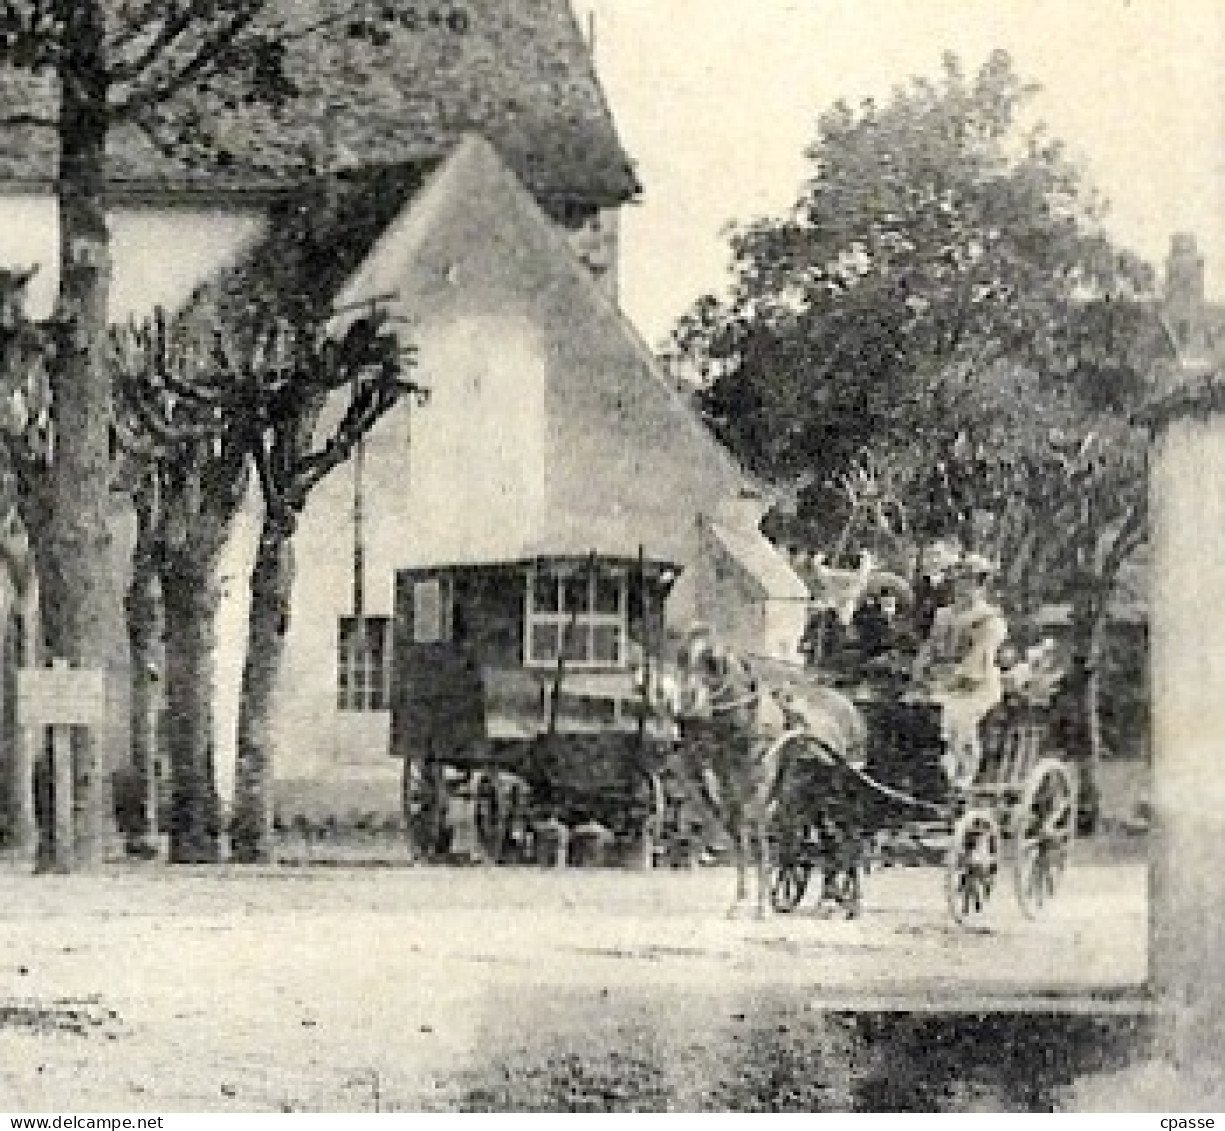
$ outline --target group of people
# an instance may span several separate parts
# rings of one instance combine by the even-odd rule
[[[1024,648],[1011,638],[1008,618],[990,594],[995,565],[978,553],[944,550],[932,554],[919,572],[918,584],[901,592],[885,587],[862,594],[848,625],[836,609],[822,619],[814,617],[802,646],[824,682],[844,687],[853,700],[865,687],[877,691],[877,697],[928,703],[939,706],[946,775],[955,788],[964,788],[975,782],[982,760],[981,723],[1008,693],[1035,704],[1048,705],[1065,678],[1064,666],[1052,639],[1041,639]],[[672,713],[683,714],[695,706],[681,702],[696,686],[691,679],[677,679],[665,664],[650,671],[651,700],[672,705]],[[691,674],[700,657],[713,658],[722,652],[703,624],[691,632],[681,650],[677,671]]]
[[[843,673],[852,682],[870,682],[875,678],[892,680],[891,690],[910,699],[929,702],[940,706],[947,776],[955,786],[964,787],[975,781],[982,759],[980,723],[1008,692],[1034,699],[1050,696],[1061,675],[1053,641],[1043,640],[1023,652],[1009,640],[1009,621],[989,593],[995,565],[979,553],[943,551],[932,555],[910,600],[909,615],[902,615],[896,594],[885,592],[865,596],[846,632],[839,634],[837,625],[824,624],[823,650],[811,659],[820,666]]]

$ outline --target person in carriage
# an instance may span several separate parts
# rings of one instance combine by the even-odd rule
[[[952,602],[936,609],[927,638],[920,647],[912,669],[913,680],[926,698],[940,707],[946,773],[954,788],[966,788],[975,780],[982,760],[980,725],[986,714],[1002,700],[1004,687],[998,654],[1008,635],[1008,623],[1001,610],[988,599],[988,583],[995,569],[990,561],[980,555],[966,552],[946,572],[952,588]]]

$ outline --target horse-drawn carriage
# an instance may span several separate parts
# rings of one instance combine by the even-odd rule
[[[1076,821],[1076,773],[1048,707],[1010,696],[990,712],[981,726],[983,759],[971,784],[952,786],[944,769],[939,705],[900,695],[860,695],[854,698],[866,722],[867,746],[860,759],[852,760],[799,728],[778,739],[788,778],[780,784],[771,823],[770,899],[776,911],[793,911],[811,890],[818,900],[854,916],[861,907],[863,878],[872,867],[890,863],[943,863],[945,898],[954,921],[970,924],[984,915],[1003,873],[1010,871],[1021,911],[1035,917],[1056,893],[1068,862]]]
[[[664,601],[677,570],[671,563],[639,555],[555,552],[519,560],[450,565],[402,571],[397,575],[395,680],[392,690],[392,753],[403,760],[403,809],[418,850],[427,855],[510,863],[537,857],[534,843],[544,836],[565,840],[585,829],[603,836],[617,848],[651,859],[664,825],[668,801],[663,781],[672,730],[649,712],[634,674],[646,642],[662,637]]]
[[[1065,694],[1050,698],[1058,681],[1006,695],[978,724],[978,768],[966,778],[963,760],[950,757],[941,702],[893,666],[870,681],[834,687],[828,676],[763,657],[740,657],[701,638],[681,664],[677,710],[689,780],[706,783],[706,793],[732,837],[737,865],[737,905],[748,899],[749,862],[756,862],[758,913],[768,901],[777,911],[793,911],[809,892],[852,917],[860,911],[864,875],[875,866],[890,863],[943,863],[948,907],[957,923],[972,923],[984,914],[1005,868],[1011,870],[1021,911],[1035,917],[1058,891],[1076,829],[1077,755],[1076,712]]]

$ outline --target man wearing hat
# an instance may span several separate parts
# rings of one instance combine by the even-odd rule
[[[921,638],[930,632],[936,611],[952,601],[952,586],[951,575],[963,557],[960,549],[944,541],[936,541],[923,550],[917,585],[914,595],[914,608],[913,621],[915,629]]]
[[[979,724],[987,712],[1002,700],[1003,688],[997,653],[1008,634],[1007,622],[1000,610],[987,599],[987,585],[995,566],[981,554],[965,553],[947,571],[953,587],[952,603],[937,610],[927,639],[919,651],[913,670],[915,681],[925,685],[930,699],[941,706],[944,739],[946,745],[945,766],[952,785],[963,789],[973,783],[982,757]]]

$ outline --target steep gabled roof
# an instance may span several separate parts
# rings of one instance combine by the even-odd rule
[[[414,161],[443,154],[466,132],[483,133],[539,200],[607,205],[622,203],[639,189],[618,137],[583,38],[567,0],[469,0],[441,6],[452,19],[421,19],[421,4],[389,3],[384,7],[403,16],[386,43],[377,47],[348,33],[349,0],[276,0],[285,21],[296,27],[334,17],[313,39],[289,43],[287,69],[301,94],[281,110],[245,106],[219,115],[213,104],[203,109],[222,144],[222,154],[191,162],[169,158],[131,125],[115,129],[109,142],[112,185],[126,190],[195,189],[210,191],[273,187],[300,178],[309,165],[328,170]],[[0,182],[46,182],[54,173],[54,141],[46,131],[0,129]],[[10,111],[46,105],[47,93],[23,76],[0,76],[0,103]],[[186,103],[176,109],[187,117],[202,107]]]

